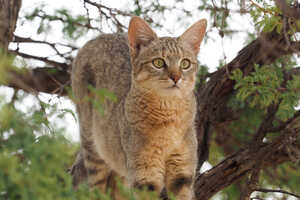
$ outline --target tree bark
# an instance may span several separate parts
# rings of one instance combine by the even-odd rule
[[[27,92],[33,93],[40,92],[44,92],[53,94],[67,95],[66,86],[70,86],[70,76],[67,70],[55,69],[51,67],[40,68],[36,68],[32,70],[25,69],[21,72],[16,71],[10,66],[0,66],[6,69],[7,71],[5,83],[1,84],[17,89],[21,89]],[[9,54],[8,47],[9,43],[13,40],[13,34],[15,30],[19,11],[21,7],[21,0],[0,0],[0,48],[5,52],[2,54],[0,50],[0,55],[6,55],[8,52]],[[62,64],[66,69],[69,67],[65,64]]]
[[[6,69],[6,74],[5,81],[4,85],[11,87],[15,89],[21,89],[27,92],[32,93],[42,92],[52,94],[57,94],[61,96],[67,95],[71,85],[70,74],[66,70],[62,70],[51,67],[35,68],[31,70],[24,68],[19,72],[12,68],[8,67]]]
[[[300,150],[300,142],[299,137],[297,140],[293,141],[298,135],[292,136],[293,139],[291,139],[289,134],[283,135],[270,144],[262,144],[258,147],[250,146],[235,153],[228,157],[223,161],[211,169],[207,171],[202,174],[198,174],[195,185],[196,200],[206,200],[211,198],[215,194],[219,191],[230,185],[246,175],[252,170],[256,167],[257,162],[261,162],[262,164],[261,168],[265,168],[269,166],[275,166],[287,161],[291,160],[290,153],[296,156],[298,154],[297,159],[300,159],[298,153]],[[290,148],[294,149],[294,152],[290,152],[289,149]]]
[[[12,40],[13,36],[13,32],[15,31],[17,19],[18,19],[18,14],[21,7],[21,0],[0,0],[0,48],[2,48],[6,53],[7,51],[9,42]]]

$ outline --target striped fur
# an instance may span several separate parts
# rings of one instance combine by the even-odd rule
[[[121,200],[116,184],[116,177],[127,186],[140,188],[145,186],[149,189],[160,193],[164,187],[169,192],[173,192],[178,200],[191,200],[193,195],[193,185],[197,160],[197,143],[194,126],[196,103],[193,91],[198,69],[197,56],[200,44],[205,33],[206,21],[202,20],[196,23],[181,36],[177,38],[166,37],[158,38],[152,29],[141,19],[134,16],[130,23],[128,36],[120,34],[109,34],[103,35],[87,43],[79,52],[72,69],[72,86],[79,115],[81,143],[85,166],[88,172],[88,181],[91,186],[97,187],[103,192],[112,191],[114,199]],[[99,113],[90,100],[94,96],[87,87],[91,85],[97,89],[105,88],[112,92],[118,98],[117,102],[106,100],[102,103],[104,114]],[[165,66],[158,68],[153,62],[157,58],[162,59]],[[182,68],[183,60],[188,60],[189,68]]]

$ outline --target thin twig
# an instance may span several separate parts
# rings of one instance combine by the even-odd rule
[[[296,119],[300,116],[300,110],[299,110],[297,111],[296,111],[294,115],[292,115],[294,116],[290,118],[280,125],[276,127],[274,127],[267,129],[267,132],[278,132],[284,129],[289,125]]]
[[[59,21],[65,23],[69,23],[68,21],[61,17],[48,15],[45,13],[41,11],[39,11],[43,13],[43,15],[38,14],[34,14],[33,17],[38,17],[42,19],[48,19],[50,21]],[[98,28],[91,26],[92,25],[88,23],[86,24],[82,24],[78,22],[74,21],[72,23],[77,26],[89,29],[100,31]]]
[[[17,54],[18,55],[25,58],[33,59],[42,61],[48,64],[52,65],[61,69],[64,70],[69,68],[69,65],[65,63],[58,62],[53,60],[49,60],[48,57],[42,57],[31,55],[24,53],[21,52],[17,50],[10,50],[9,53]]]
[[[300,199],[300,196],[290,192],[282,190],[276,190],[261,188],[257,188],[254,190],[258,192],[271,193],[269,192],[278,193],[287,194],[295,197]]]

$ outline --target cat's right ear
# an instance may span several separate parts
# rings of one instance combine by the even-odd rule
[[[206,19],[202,19],[200,20],[194,24],[179,37],[179,40],[188,45],[195,54],[196,55],[197,55],[199,51],[200,45],[205,35],[207,25],[207,21]]]
[[[137,56],[140,50],[143,46],[146,46],[154,40],[157,39],[157,35],[155,33],[147,23],[142,19],[139,17],[135,16],[131,18],[128,30],[128,38],[131,56],[133,57]]]

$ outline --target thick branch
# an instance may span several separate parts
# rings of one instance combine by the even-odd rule
[[[287,5],[286,0],[275,0],[277,6],[282,12],[285,17],[291,17],[296,19],[300,19],[300,7],[289,7],[291,6]]]
[[[195,185],[196,199],[203,200],[209,199],[211,197],[216,193],[236,181],[250,172],[256,165],[258,161],[262,161],[262,169],[271,165],[274,166],[286,161],[290,160],[290,156],[286,149],[286,145],[291,145],[295,148],[300,149],[300,142],[299,140],[291,144],[287,144],[291,142],[290,137],[282,136],[274,142],[270,144],[263,144],[258,148],[249,148],[241,150],[230,156],[220,163],[211,169],[204,173],[198,176]]]
[[[3,85],[17,89],[21,89],[27,92],[33,93],[42,92],[52,94],[67,95],[67,91],[66,88],[70,86],[70,77],[69,73],[64,70],[60,70],[47,67],[42,68],[36,68],[31,70],[23,69],[22,72],[16,71],[8,68],[6,75],[6,79],[5,83],[2,83]]]

